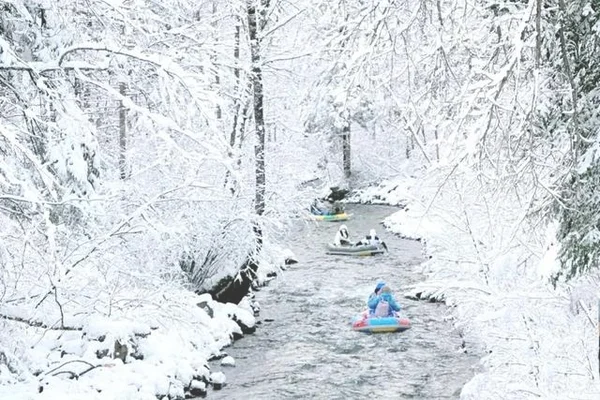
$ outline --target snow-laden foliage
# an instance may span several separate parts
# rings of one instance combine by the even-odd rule
[[[228,278],[241,278],[240,267],[259,264],[256,280],[279,268],[278,246],[292,220],[326,186],[378,181],[381,188],[358,191],[352,201],[405,204],[412,223],[402,235],[423,238],[427,248],[445,256],[431,261],[431,290],[466,305],[456,312],[470,332],[499,326],[519,329],[518,345],[491,354],[485,362],[486,372],[465,388],[464,397],[475,393],[499,399],[562,393],[590,380],[589,356],[588,292],[594,292],[598,252],[597,154],[598,8],[594,1],[482,0],[467,2],[444,0],[371,1],[275,0],[192,1],[10,0],[0,3],[0,315],[6,318],[0,339],[0,380],[36,384],[61,362],[54,358],[62,345],[35,346],[40,337],[72,341],[68,354],[87,358],[79,333],[96,320],[105,321],[106,335],[115,335],[111,323],[165,325],[142,339],[160,342],[177,330],[181,342],[171,354],[193,351],[186,339],[209,329],[208,342],[191,346],[206,356],[236,329],[228,322],[207,321],[189,290],[208,291]],[[255,163],[262,146],[256,137],[254,83],[258,70],[262,72],[266,178],[264,212],[254,213],[258,182]],[[205,388],[211,377],[155,368],[157,387],[143,394],[178,396],[182,386]],[[554,335],[546,323],[552,313],[565,316],[555,328],[562,335],[571,323],[582,343],[570,346],[568,371],[559,368],[546,337]],[[256,51],[261,60],[252,64],[247,11],[255,5],[257,13]],[[520,314],[509,312],[523,296],[527,304]],[[399,174],[412,177],[409,184],[386,179]],[[578,299],[567,313],[564,306],[567,296]],[[132,329],[121,338],[139,343]],[[515,359],[524,354],[532,359],[524,365]],[[132,359],[114,371],[132,369]],[[186,377],[165,384],[167,375]],[[563,283],[561,277],[578,279],[572,284]],[[475,319],[482,306],[490,312]],[[73,382],[58,390],[72,390]]]
[[[282,187],[278,197],[269,197],[269,214],[257,219],[252,206],[253,144],[249,127],[247,41],[243,32],[235,56],[233,26],[244,20],[245,2],[226,3],[185,1],[162,4],[152,1],[115,2],[74,0],[59,1],[3,1],[0,27],[0,314],[3,318],[0,340],[1,383],[23,385],[24,396],[38,391],[38,383],[48,396],[71,392],[81,398],[106,397],[110,398],[181,397],[193,379],[211,381],[203,363],[242,332],[240,326],[253,326],[253,317],[239,307],[210,304],[210,313],[199,306],[204,302],[193,291],[209,291],[223,278],[238,278],[240,267],[250,259],[259,264],[258,280],[282,265],[278,244],[286,226],[277,220],[285,209],[301,207],[294,189],[301,179],[270,178],[270,185]],[[141,349],[134,358],[125,356],[119,363],[116,341]],[[252,226],[260,224],[267,242],[257,256]],[[82,375],[78,385],[58,383],[91,367],[95,369]],[[234,143],[230,143],[229,128],[234,117],[239,119]],[[244,110],[235,108],[235,96],[245,102]],[[127,328],[134,325],[146,326],[141,333]],[[151,355],[160,350],[165,354],[151,362]],[[64,372],[54,369],[71,360]],[[86,327],[97,326],[93,336]],[[271,13],[274,24],[280,12]],[[114,365],[104,358],[117,357]],[[8,387],[8,394],[21,390]]]
[[[475,179],[470,185],[451,191],[436,192],[438,184],[415,186],[407,192],[399,188],[399,193],[410,200],[406,207],[386,219],[384,223],[390,230],[404,237],[421,240],[429,260],[414,271],[425,275],[425,281],[407,289],[406,296],[444,301],[451,306],[454,325],[468,344],[468,350],[486,354],[477,369],[477,374],[462,390],[461,399],[526,398],[562,398],[576,387],[579,398],[592,399],[600,394],[598,379],[596,308],[598,300],[597,289],[600,279],[599,275],[589,276],[554,288],[547,280],[560,268],[556,238],[556,224],[528,230],[517,202],[509,202],[510,194],[494,195],[494,205],[485,199],[481,190],[472,190],[479,185]],[[469,171],[456,171],[448,185],[467,180]],[[400,179],[397,184],[401,188],[403,183]]]
[[[549,56],[555,61],[556,69],[555,76],[559,82],[562,81],[569,95],[553,99],[553,108],[557,110],[558,128],[564,130],[569,142],[569,151],[564,162],[568,172],[562,175],[556,204],[561,224],[558,234],[562,244],[561,257],[564,269],[556,277],[563,275],[567,278],[571,278],[590,269],[596,269],[600,259],[599,202],[596,189],[599,183],[600,171],[598,161],[598,124],[599,116],[597,104],[600,99],[597,84],[600,77],[600,70],[596,61],[600,53],[600,12],[599,5],[583,1],[574,1],[570,2],[558,1],[556,10],[547,16],[549,26],[554,27],[559,39],[557,45],[552,49],[548,49]]]
[[[499,1],[462,2],[406,2],[417,9],[413,23],[404,24],[401,35],[390,35],[399,38],[407,55],[394,63],[394,67],[409,59],[405,77],[380,81],[393,87],[386,109],[397,112],[408,140],[408,155],[414,163],[394,173],[417,173],[418,178],[406,194],[404,181],[397,182],[398,190],[389,191],[395,184],[384,183],[379,189],[358,191],[353,200],[365,201],[401,197],[408,200],[408,207],[387,223],[393,230],[406,237],[421,239],[433,259],[424,267],[429,279],[414,290],[422,295],[441,298],[456,306],[457,326],[487,346],[491,353],[482,364],[483,372],[462,391],[465,398],[567,397],[573,388],[585,399],[599,396],[594,312],[599,284],[596,272],[568,284],[558,283],[555,277],[562,275],[572,278],[595,265],[596,239],[594,156],[595,131],[591,137],[589,129],[595,122],[593,67],[574,67],[575,59],[593,57],[595,47],[593,6],[589,4]],[[381,150],[376,154],[391,165],[406,166],[397,147],[394,164]],[[567,29],[564,16],[570,13],[581,24]],[[386,139],[396,138],[394,123],[387,125]],[[366,157],[368,148],[358,150],[354,141],[355,157]],[[561,42],[561,26],[565,36],[565,46]],[[390,20],[397,19],[400,13],[392,13]],[[549,284],[552,276],[557,288]],[[431,18],[418,19],[421,13]],[[567,63],[573,79],[568,78]],[[556,262],[560,254],[564,264]]]

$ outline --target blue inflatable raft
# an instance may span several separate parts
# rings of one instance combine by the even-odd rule
[[[384,333],[405,331],[411,327],[409,319],[401,317],[397,315],[390,317],[377,317],[370,315],[367,310],[361,314],[353,318],[352,323],[352,329],[359,332],[376,333]]]

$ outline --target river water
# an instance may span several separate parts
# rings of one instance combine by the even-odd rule
[[[356,399],[373,398],[404,399],[458,399],[461,387],[473,376],[472,366],[480,359],[474,354],[465,354],[461,349],[462,340],[445,318],[448,309],[442,304],[414,301],[402,297],[403,288],[423,278],[411,271],[411,266],[422,261],[420,242],[400,239],[385,231],[379,222],[398,209],[389,207],[352,205],[347,208],[353,215],[347,223],[352,241],[374,229],[389,247],[389,254],[371,257],[327,256],[324,246],[332,241],[340,223],[299,224],[297,231],[292,234],[291,248],[299,261],[257,293],[256,297],[262,308],[257,332],[236,342],[224,351],[236,359],[236,368],[222,368],[227,377],[227,384],[222,390],[209,392],[208,399]],[[350,319],[365,308],[367,297],[381,278],[393,289],[405,315],[411,320],[412,328],[402,333],[366,334],[350,330]],[[213,371],[220,368],[215,364]]]

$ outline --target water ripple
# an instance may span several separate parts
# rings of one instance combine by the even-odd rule
[[[413,274],[411,266],[421,262],[421,246],[418,242],[402,240],[386,232],[377,224],[394,210],[388,207],[370,206],[352,206],[349,211],[357,217],[345,223],[354,237],[367,233],[374,226],[391,249],[389,254],[377,257],[355,258],[325,255],[324,247],[333,237],[339,224],[331,223],[299,228],[291,247],[300,261],[285,272],[283,278],[275,280],[256,295],[262,306],[261,320],[273,320],[261,325],[255,333],[235,343],[227,352],[238,360],[235,368],[225,370],[228,382],[224,389],[209,393],[209,399],[361,399],[378,397],[396,399],[458,399],[462,385],[473,375],[471,368],[479,359],[473,354],[464,354],[461,350],[462,340],[445,319],[446,308],[442,305],[405,299],[400,296],[403,288],[422,278]],[[353,332],[349,327],[350,319],[364,307],[366,299],[378,279],[384,279],[397,293],[405,315],[411,319],[413,328],[403,333],[370,335]]]

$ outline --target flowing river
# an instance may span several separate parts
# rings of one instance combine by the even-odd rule
[[[461,387],[473,376],[472,366],[479,360],[478,355],[462,352],[462,340],[445,318],[447,311],[445,305],[402,298],[402,290],[423,278],[413,272],[411,266],[422,262],[421,243],[401,239],[384,230],[379,223],[397,209],[391,207],[351,205],[346,208],[353,215],[347,223],[351,240],[357,240],[373,227],[389,247],[389,253],[372,257],[329,256],[325,254],[325,245],[332,241],[340,223],[322,222],[306,225],[300,223],[289,244],[299,261],[257,293],[256,297],[262,308],[257,332],[236,342],[224,351],[236,359],[236,368],[222,368],[227,377],[227,384],[222,390],[209,392],[208,399],[350,399],[373,398],[404,399],[458,399]],[[372,334],[355,332],[350,329],[350,319],[365,308],[367,297],[381,278],[393,289],[405,317],[411,320],[412,328],[402,333]],[[211,368],[218,370],[218,363]]]

